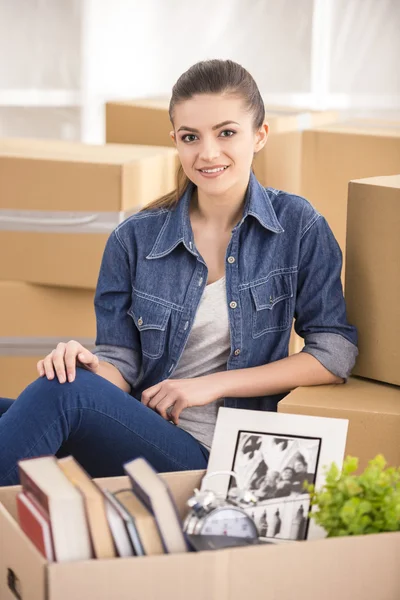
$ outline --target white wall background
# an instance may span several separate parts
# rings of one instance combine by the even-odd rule
[[[391,118],[400,116],[400,0],[200,0],[44,0],[0,0],[0,136],[18,136],[53,137],[101,143],[104,138],[104,101],[108,99],[168,95],[177,77],[194,62],[207,58],[231,58],[241,63],[253,74],[264,96],[272,103],[320,108],[335,107],[356,111],[361,115],[376,111]]]

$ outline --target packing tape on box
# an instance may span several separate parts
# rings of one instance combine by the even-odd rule
[[[57,344],[61,342],[68,342],[71,338],[67,338],[61,336],[57,337],[0,337],[0,356],[44,356],[56,348]],[[91,351],[95,348],[95,342],[93,338],[77,338],[77,341],[80,343],[86,348]]]
[[[140,209],[139,207],[133,211],[126,212],[122,211],[116,212],[101,212],[97,213],[87,212],[47,211],[18,209],[20,210],[8,209],[0,209],[0,231],[20,231],[56,233],[110,233],[121,223],[128,217]]]

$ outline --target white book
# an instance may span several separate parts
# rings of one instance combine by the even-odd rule
[[[115,505],[116,501],[112,493],[104,489],[103,492],[106,499],[106,514],[110,528],[119,557],[127,557],[134,556],[134,553],[133,549],[124,520],[118,511]]]

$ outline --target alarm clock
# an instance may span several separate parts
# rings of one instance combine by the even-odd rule
[[[246,511],[244,507],[253,506],[257,503],[257,499],[251,491],[238,488],[235,494],[229,494],[226,498],[210,490],[205,489],[201,491],[194,489],[194,495],[187,501],[190,510],[184,522],[184,531],[188,534],[212,535],[248,538],[258,538],[258,531],[253,519]],[[232,471],[219,471],[205,476],[203,483],[207,477],[224,474],[228,474],[234,477],[238,481],[237,475]]]

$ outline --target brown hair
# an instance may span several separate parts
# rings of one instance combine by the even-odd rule
[[[256,83],[248,71],[236,62],[229,60],[214,59],[198,62],[181,75],[173,87],[169,108],[169,116],[173,126],[174,109],[176,105],[199,94],[228,94],[240,97],[244,100],[247,110],[253,114],[254,129],[256,130],[262,127],[265,117],[265,110],[262,98]],[[175,206],[187,188],[190,181],[179,164],[176,180],[176,189],[171,192],[148,204],[143,210],[162,208],[171,208]]]

